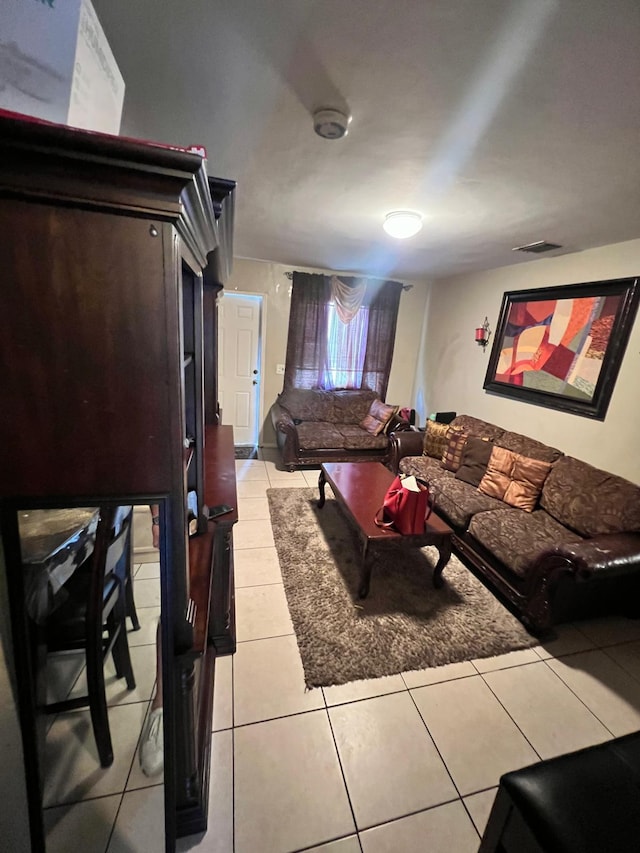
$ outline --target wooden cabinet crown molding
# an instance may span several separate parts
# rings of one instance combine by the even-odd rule
[[[205,266],[208,254],[219,248],[219,224],[215,214],[209,185],[201,156],[179,148],[92,132],[1,114],[0,119],[0,196],[43,201],[44,203],[65,204],[88,209],[115,212],[172,223],[200,264]]]
[[[231,275],[233,255],[233,240],[235,213],[235,194],[236,182],[231,180],[213,177],[209,177],[208,181],[216,222],[218,226],[218,248],[209,256],[208,265],[205,271],[205,284],[223,286]]]

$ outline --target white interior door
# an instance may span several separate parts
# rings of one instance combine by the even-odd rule
[[[234,429],[234,442],[238,445],[257,445],[261,373],[260,348],[262,296],[226,291],[219,304],[219,333],[218,352],[219,360],[218,377],[219,387],[218,391],[223,423],[232,425]]]

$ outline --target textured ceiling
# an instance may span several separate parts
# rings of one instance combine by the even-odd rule
[[[92,0],[127,85],[122,133],[178,144],[205,144],[211,174],[238,180],[235,249],[237,256],[386,276],[421,278],[494,267],[536,257],[511,253],[512,247],[546,238],[565,247],[554,254],[640,237],[640,1],[632,0],[244,0],[159,3],[155,0]],[[326,141],[314,135],[311,114],[318,107],[343,107],[354,116],[347,138]],[[385,213],[398,208],[418,209],[424,216],[424,230],[408,241],[395,241],[381,230]]]

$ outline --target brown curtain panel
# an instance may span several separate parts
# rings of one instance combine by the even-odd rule
[[[365,358],[363,370],[362,387],[376,391],[381,400],[385,400],[392,361],[397,323],[397,318],[402,287],[400,283],[387,280],[376,293],[372,293],[369,305],[369,322]]]
[[[331,278],[323,275],[294,272],[284,381],[284,388],[307,388],[322,387],[323,376],[327,355],[327,311],[331,296]],[[381,284],[371,280],[367,286],[363,302],[369,309],[369,319],[362,381],[361,387],[376,391],[381,399],[385,400],[393,353],[400,296],[403,287],[399,282],[388,281]],[[340,281],[347,287],[359,285],[362,279],[340,277]]]
[[[289,323],[284,382],[284,388],[299,388],[308,389],[321,386],[322,375],[326,359],[326,349],[327,309],[330,298],[330,286],[328,278],[322,275],[294,272]]]

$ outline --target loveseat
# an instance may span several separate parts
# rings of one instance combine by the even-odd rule
[[[410,432],[393,434],[390,463],[393,470],[416,475],[429,483],[436,511],[453,526],[453,549],[491,589],[501,595],[533,633],[542,634],[560,622],[613,612],[640,617],[640,487],[531,438],[464,414],[454,419],[447,429],[444,446],[450,451],[444,462],[439,447],[426,456],[423,449],[431,443],[430,433]],[[468,471],[467,457],[476,455],[479,448],[487,465],[476,465],[475,477],[459,478],[463,471]],[[451,464],[451,446],[466,438],[460,457]],[[496,484],[508,485],[503,499],[496,497]]]
[[[292,471],[301,466],[344,461],[379,461],[387,464],[389,457],[389,435],[392,429],[410,429],[408,421],[397,415],[398,406],[374,405],[373,414],[385,421],[375,435],[377,427],[368,429],[362,426],[365,419],[376,420],[370,414],[377,398],[376,392],[368,390],[286,389],[271,407],[271,417],[285,468]]]

